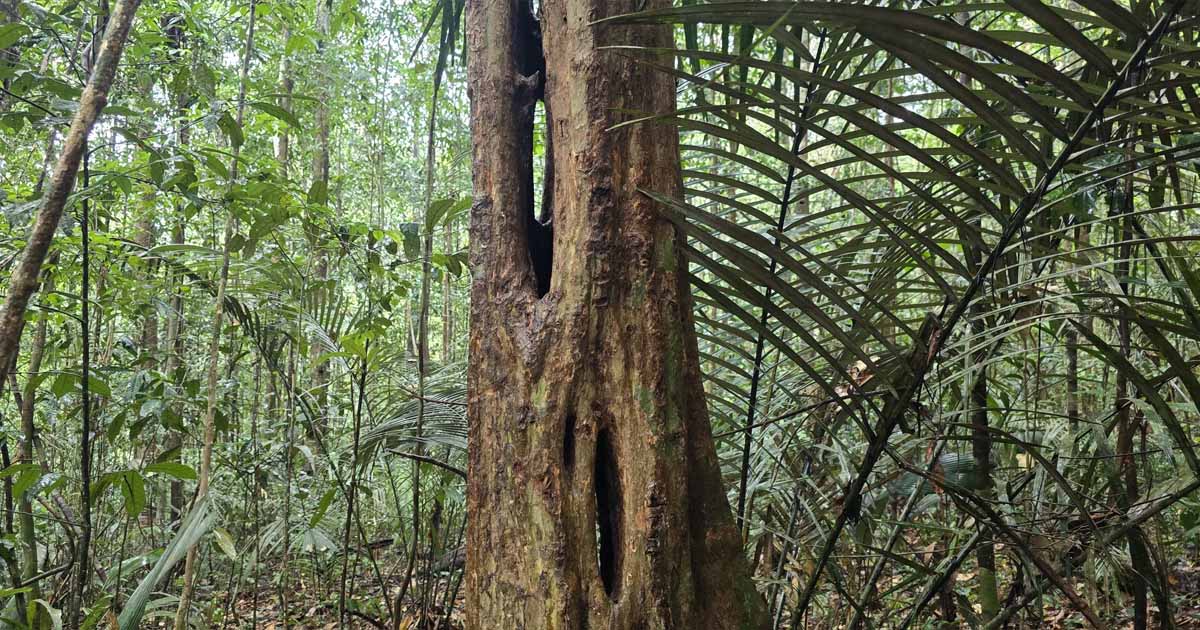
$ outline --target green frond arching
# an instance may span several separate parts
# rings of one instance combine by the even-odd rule
[[[1195,408],[1168,405],[1165,395],[1194,400],[1189,353],[1196,354],[1194,291],[1178,261],[1196,256],[1194,184],[1195,67],[1193,25],[1177,3],[1138,3],[1135,11],[1109,2],[946,4],[903,2],[764,2],[692,4],[609,19],[626,23],[672,22],[686,33],[671,65],[650,61],[679,80],[677,111],[633,114],[628,124],[670,124],[680,128],[687,198],[663,203],[689,236],[702,353],[706,356],[716,434],[747,456],[726,458],[726,472],[749,488],[751,540],[774,535],[776,552],[823,563],[811,547],[866,550],[902,572],[911,570],[880,546],[890,528],[830,543],[831,518],[814,515],[844,509],[846,484],[864,464],[870,473],[864,494],[873,506],[905,504],[932,452],[941,452],[927,470],[944,497],[938,510],[955,512],[954,487],[966,498],[974,489],[951,478],[972,467],[969,385],[982,368],[988,372],[997,487],[1012,519],[1039,519],[1049,509],[1030,492],[1051,492],[1075,518],[1087,519],[1104,501],[1078,489],[1097,480],[1060,456],[1084,458],[1092,444],[1063,410],[1065,343],[1079,337],[1086,389],[1099,393],[1114,371],[1127,377],[1167,453],[1151,466],[1189,476]],[[938,341],[935,365],[924,375],[911,412],[878,460],[864,463],[862,447],[882,425],[885,402],[904,383],[904,358],[926,313],[963,322]],[[753,45],[730,50],[717,35],[730,27],[751,30]],[[1112,340],[1120,320],[1133,320],[1133,351],[1115,351]],[[921,527],[922,510],[906,506],[900,527]],[[797,595],[776,592],[775,610],[791,609]],[[647,50],[623,44],[612,53],[640,57]],[[771,571],[773,581],[791,576],[782,559]],[[1092,403],[1097,423],[1111,428],[1113,419]],[[824,506],[797,511],[799,495]],[[991,259],[983,276],[971,250]],[[1013,482],[1028,470],[1038,481],[1014,487]],[[819,591],[840,592],[832,573]],[[888,520],[864,507],[862,519]],[[835,555],[827,570],[845,571]]]
[[[1200,21],[1195,2],[1163,0],[893,0],[680,2],[650,11],[611,16],[601,2],[578,14],[612,63],[635,61],[675,80],[671,111],[614,110],[614,131],[645,124],[678,132],[683,195],[663,195],[673,184],[645,183],[643,192],[678,229],[691,283],[691,305],[720,479],[776,628],[1090,625],[1137,628],[1190,618],[1200,520],[1195,432],[1200,416],[1200,224],[1196,207],[1200,138]],[[471,130],[466,61],[493,43],[468,51],[466,1],[141,2],[106,108],[100,113],[22,325],[18,358],[0,385],[0,476],[6,501],[0,579],[5,620],[38,617],[50,628],[65,599],[87,504],[96,568],[81,600],[91,622],[157,623],[180,607],[175,573],[186,546],[199,549],[200,597],[189,604],[191,627],[279,624],[282,611],[391,627],[459,627],[467,522],[506,518],[502,502],[467,515],[469,451],[481,427],[468,427],[471,293],[472,136],[488,141],[490,120]],[[15,270],[63,149],[107,12],[124,2],[0,3],[0,273]],[[535,191],[551,179],[553,112],[535,103],[530,167]],[[552,581],[594,590],[588,525],[558,559],[580,560],[581,575]],[[675,43],[650,50],[616,23],[675,24]],[[563,492],[516,461],[498,458],[497,474],[525,475],[531,493]],[[204,444],[212,443],[212,493],[193,506]],[[624,484],[634,525],[657,513],[638,487]],[[588,456],[587,417],[571,418],[583,440],[538,450]],[[585,97],[604,87],[569,74],[540,77]],[[536,15],[564,5],[511,0]],[[598,473],[585,464],[572,473],[583,484]],[[81,338],[86,294],[89,342]],[[93,446],[90,474],[80,459]]]

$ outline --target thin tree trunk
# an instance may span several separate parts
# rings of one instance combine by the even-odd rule
[[[296,416],[296,388],[297,384],[296,351],[294,344],[289,347],[286,393],[286,413],[287,417],[284,456],[285,460],[285,479],[283,503],[281,546],[282,550],[279,598],[282,623],[284,630],[290,627],[289,605],[290,597],[291,522],[292,506],[291,501],[295,468],[295,455],[294,451]]]
[[[294,87],[294,81],[292,77],[291,60],[291,54],[285,49],[289,46],[291,39],[291,25],[285,21],[283,28],[282,41],[285,50],[281,59],[279,73],[279,82],[281,93],[278,102],[278,106],[290,113],[292,109],[292,94]],[[286,179],[290,158],[290,140],[289,129],[287,125],[283,125],[279,134],[276,139],[275,150],[275,156],[280,165],[281,170]]]
[[[993,440],[989,424],[988,401],[988,372],[986,362],[989,347],[984,342],[985,328],[983,303],[972,305],[973,315],[971,325],[974,342],[980,346],[974,354],[974,378],[971,389],[969,403],[972,432],[972,453],[980,496],[990,499],[993,495],[991,453]],[[985,525],[979,523],[981,538],[976,551],[978,567],[977,593],[981,609],[981,620],[988,621],[1001,611],[997,587],[995,549],[990,533]]]
[[[991,456],[993,440],[989,424],[987,359],[989,354],[989,345],[986,341],[986,301],[978,298],[970,307],[971,343],[978,347],[969,357],[970,390],[967,405],[972,432],[971,436],[972,456],[978,491],[981,496],[988,498],[993,496],[993,486]],[[999,613],[1000,607],[996,576],[995,547],[987,527],[980,523],[980,541],[976,549],[976,558],[978,566],[977,596],[981,607],[981,619],[985,621],[992,619]],[[972,245],[965,245],[969,268],[973,274],[982,261],[984,254],[982,248]],[[982,239],[982,219],[977,219],[971,223],[974,238]]]
[[[216,435],[215,417],[218,400],[218,362],[224,315],[224,302],[228,283],[231,252],[230,246],[234,229],[234,213],[228,211],[225,223],[222,259],[215,300],[208,359],[207,382],[207,398],[204,425],[204,437],[194,505],[207,495],[211,477],[212,453]],[[243,123],[250,61],[252,57],[256,17],[257,0],[250,0],[246,33],[241,68],[236,114],[236,123],[240,128]],[[184,582],[174,622],[174,630],[186,630],[188,618],[198,565],[198,546],[192,545],[188,550],[185,561]],[[235,141],[229,172],[230,188],[237,181],[240,149],[241,144]]]
[[[18,346],[27,306],[38,285],[42,265],[51,244],[64,207],[73,188],[91,130],[105,105],[134,16],[140,0],[120,0],[111,16],[94,66],[82,95],[57,164],[36,216],[20,262],[12,272],[0,317],[0,382],[4,382]]]
[[[314,120],[314,135],[315,145],[311,170],[311,188],[316,194],[310,194],[311,200],[328,206],[330,175],[329,124],[329,101],[332,96],[326,87],[328,82],[326,75],[330,72],[327,50],[330,34],[332,8],[331,0],[318,0],[316,17],[319,94]],[[327,361],[321,360],[323,351],[318,337],[314,336],[310,341],[310,360],[313,366],[311,385],[317,416],[310,428],[319,436],[326,434],[328,421],[327,413],[329,380],[329,366]],[[330,295],[324,284],[329,276],[329,253],[319,241],[314,244],[315,266],[314,275],[317,286],[313,293],[316,303],[323,306]]]
[[[422,269],[417,329],[418,416],[414,433],[414,457],[412,465],[412,514],[413,532],[409,557],[404,579],[394,604],[393,627],[397,630],[401,627],[404,600],[410,587],[419,552],[421,513],[421,460],[423,448],[422,442],[425,413],[425,392],[429,355],[429,341],[428,320],[431,292],[432,226],[428,220],[432,201],[436,162],[436,143],[437,105],[442,76],[444,57],[441,57],[435,69],[428,124],[425,167],[424,208],[426,219],[422,222],[425,227],[422,245]]]
[[[159,366],[159,321],[156,302],[160,298],[155,294],[146,294],[140,308],[142,315],[142,328],[138,346],[139,352],[148,357],[146,366],[156,370]],[[148,251],[156,245],[157,233],[154,220],[157,215],[157,188],[147,187],[141,197],[141,203],[137,210],[135,242]],[[156,439],[151,439],[141,447],[144,462],[151,462],[156,459],[161,442]],[[156,493],[148,496],[143,513],[148,516],[152,524],[156,514],[158,498]],[[139,138],[148,138],[154,133],[152,124],[142,123],[135,126]],[[155,80],[152,78],[141,87],[141,98],[152,100]],[[139,283],[149,283],[152,277],[147,270],[138,270],[135,277]],[[171,17],[167,15],[161,23],[167,27],[168,41]],[[153,426],[152,430],[157,434],[162,428]]]
[[[454,361],[454,306],[452,298],[452,282],[450,273],[444,271],[443,275],[442,297],[443,301],[442,308],[442,358],[444,365]],[[454,231],[448,223],[445,229],[444,239],[445,255],[451,255],[455,252]]]
[[[39,380],[46,342],[49,312],[42,312],[37,323],[30,352],[26,383],[22,393],[20,408],[22,434],[20,462],[26,464],[36,463],[36,451],[38,443],[35,422],[35,407]],[[22,544],[22,581],[29,582],[38,574],[37,549],[38,540],[32,505],[27,491],[18,496],[19,521]],[[41,599],[40,582],[34,581],[30,584],[29,601]],[[54,278],[47,272],[43,285],[43,291],[47,294],[54,292]],[[31,627],[38,628],[41,609],[35,608],[29,622]]]
[[[349,571],[350,553],[350,542],[355,506],[359,473],[362,466],[353,460],[351,476],[347,496],[347,510],[344,522],[342,544],[343,549],[338,604],[338,618],[340,625],[346,623]],[[358,380],[358,390],[353,415],[353,424],[352,453],[359,453],[363,410],[368,370],[368,360],[369,352],[364,352],[361,362],[361,369]],[[369,351],[369,339],[365,348]]]
[[[167,377],[178,384],[184,381],[183,374],[176,374],[182,368],[183,340],[181,333],[185,319],[182,291],[179,285],[183,277],[173,274],[165,344],[167,355],[165,366]],[[172,59],[177,62],[181,60],[185,42],[184,21],[181,16],[174,15],[163,20],[169,25],[164,29],[168,38]],[[183,482],[173,477],[169,485],[169,513],[166,520],[176,525],[182,521],[184,508]],[[191,140],[184,120],[187,108],[188,94],[181,91],[173,95],[177,128],[176,141],[182,147],[187,146]],[[182,440],[181,431],[171,427],[168,432],[163,451],[174,453],[172,459],[176,462],[181,462]],[[172,231],[172,244],[181,245],[185,243],[185,228],[182,210],[177,204],[175,210],[175,221]],[[180,416],[177,404],[175,416]]]
[[[643,189],[678,198],[682,190],[676,129],[663,125],[639,125],[610,131],[619,111],[670,112],[675,104],[672,78],[621,55],[598,52],[597,46],[633,42],[654,48],[673,44],[667,26],[623,27],[593,24],[595,20],[637,10],[639,0],[572,0],[543,4],[540,29],[528,0],[470,1],[467,8],[475,199],[471,215],[472,293],[468,379],[470,436],[466,578],[468,628],[707,628],[766,628],[765,606],[753,585],[718,467],[700,376],[683,236]],[[548,151],[544,218],[552,218],[554,230],[534,216],[532,132],[536,106],[544,96],[553,152]],[[668,6],[665,0],[650,0],[645,8]]]
[[[1137,464],[1133,453],[1135,436],[1138,430],[1132,412],[1132,401],[1128,379],[1123,370],[1117,370],[1115,409],[1117,424],[1116,454],[1119,460],[1123,488],[1113,488],[1122,510],[1129,510],[1139,502]],[[1133,197],[1132,178],[1127,178],[1126,185],[1112,190],[1111,208],[1118,211],[1119,217],[1113,226],[1119,243],[1116,276],[1123,295],[1128,299],[1132,292],[1130,280],[1134,236],[1132,225]],[[1148,580],[1152,579],[1149,557],[1140,527],[1134,527],[1126,535],[1133,571],[1128,575],[1133,596],[1132,613],[1134,630],[1145,630],[1148,626]],[[1122,357],[1131,357],[1131,326],[1128,318],[1122,316],[1117,323],[1119,347]]]

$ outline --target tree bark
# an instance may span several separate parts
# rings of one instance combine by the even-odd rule
[[[281,57],[279,73],[279,85],[280,93],[277,105],[290,113],[292,112],[292,95],[294,87],[294,80],[292,76],[291,55],[287,50],[291,40],[291,25],[285,22],[281,39],[285,49]],[[281,124],[281,129],[275,143],[275,157],[280,166],[282,176],[287,177],[290,158],[290,142],[289,127]]]
[[[673,79],[624,56],[597,50],[598,46],[625,43],[671,47],[670,28],[593,25],[594,20],[637,10],[637,0],[555,0],[543,4],[540,28],[527,0],[470,1],[467,8],[475,201],[471,213],[472,293],[468,382],[470,436],[466,586],[467,628],[766,628],[763,598],[755,591],[725,493],[708,423],[680,233],[642,189],[679,197],[681,185],[676,131],[670,126],[642,124],[609,131],[621,111],[670,112],[674,105]],[[534,217],[531,129],[539,99],[546,103],[549,139],[543,219],[552,218],[553,228]]]
[[[19,264],[12,273],[0,318],[0,383],[4,381],[18,346],[28,303],[38,285],[40,272],[68,198],[74,187],[76,177],[91,129],[107,102],[108,92],[113,82],[124,45],[140,0],[121,0],[111,15],[93,71],[83,92],[55,170],[36,217]]]
[[[220,355],[220,344],[224,318],[224,303],[229,279],[231,250],[231,241],[234,231],[235,213],[228,212],[225,219],[222,259],[215,296],[209,349],[206,387],[207,391],[204,425],[204,433],[196,491],[192,506],[196,505],[208,494],[212,471],[212,455],[216,437],[215,419],[218,393],[218,362]],[[253,56],[257,0],[250,0],[247,15],[248,20],[242,53],[239,87],[236,110],[236,124],[240,129],[243,125],[250,64]],[[174,630],[186,630],[198,568],[198,546],[194,544],[187,549],[183,578],[184,582],[174,621]],[[238,180],[240,150],[241,143],[233,143],[229,170],[228,189],[232,190]]]
[[[26,379],[20,401],[20,412],[22,432],[20,462],[26,464],[37,463],[38,438],[35,421],[35,409],[39,379],[45,354],[48,322],[51,313],[42,310],[36,326],[30,352]],[[37,552],[38,537],[30,494],[26,490],[18,499],[18,509],[22,546],[22,580],[30,583],[29,601],[41,599],[41,587],[39,582],[32,580],[39,572]],[[47,271],[43,284],[43,290],[48,294],[54,292],[54,277]],[[29,622],[31,627],[38,628],[41,615],[40,608],[35,608],[30,616]]]
[[[327,83],[331,70],[327,48],[331,34],[332,0],[318,0],[316,20],[319,87],[317,105],[314,115],[314,149],[311,167],[311,190],[319,191],[315,203],[328,206],[330,175],[329,102],[332,98]],[[311,391],[318,416],[309,427],[312,438],[319,438],[326,433],[328,426],[328,396],[330,377],[328,361],[322,359],[324,351],[319,335],[314,334],[309,341],[310,362],[312,366]],[[317,285],[312,291],[316,304],[324,305],[331,296],[325,284],[329,277],[329,253],[322,243],[322,237],[318,236],[313,242],[314,256],[313,278]],[[319,213],[314,220],[319,225],[328,223]],[[320,234],[324,231],[322,227],[315,227],[315,233]]]
[[[180,371],[186,371],[183,359],[184,347],[182,331],[186,325],[183,298],[181,287],[184,280],[179,274],[171,273],[169,280],[171,284],[170,306],[167,317],[165,347],[166,352],[165,371],[171,382],[181,385],[186,379]],[[170,57],[174,63],[181,63],[186,42],[185,23],[180,15],[173,15],[164,18],[164,30],[169,42]],[[186,90],[171,90],[176,122],[176,141],[180,147],[190,146],[189,126],[185,124],[188,107],[189,95]],[[185,506],[182,480],[173,477],[169,486],[168,508],[163,520],[173,528],[182,522]],[[180,463],[183,443],[181,426],[169,428],[164,442],[163,451],[172,453],[171,462]],[[182,208],[176,201],[174,208],[174,221],[171,238],[172,244],[181,245],[185,243],[185,220]],[[176,418],[182,418],[182,409],[177,403],[173,403]]]

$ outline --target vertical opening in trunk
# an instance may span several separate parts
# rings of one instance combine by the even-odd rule
[[[512,165],[522,186],[521,202],[525,216],[526,241],[532,273],[538,297],[543,297],[549,290],[553,256],[552,203],[548,191],[552,191],[552,176],[553,160],[549,134],[551,117],[545,103],[546,68],[541,31],[535,0],[518,0],[515,55],[518,77],[514,104],[518,109],[517,114],[518,136],[522,144],[519,155],[520,163]]]
[[[570,471],[574,468],[575,458],[575,441],[576,419],[575,414],[569,414],[566,418],[564,424],[563,446],[562,455],[564,469]]]
[[[548,126],[548,118],[545,114],[546,109],[541,99],[534,102],[534,110],[532,122],[532,160],[532,185],[531,190],[532,200],[529,211],[527,241],[531,264],[536,281],[538,298],[544,296],[549,290],[553,259],[553,231],[548,207],[549,201],[546,192],[550,177],[549,164],[552,157],[546,143]],[[541,217],[538,216],[538,208],[541,208]]]
[[[607,595],[614,600],[619,589],[621,542],[620,538],[621,500],[617,462],[608,429],[602,429],[597,436],[594,479],[596,502],[597,558],[600,577]]]

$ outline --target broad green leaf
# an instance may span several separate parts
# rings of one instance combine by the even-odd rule
[[[39,466],[35,465],[35,468],[23,470],[17,478],[12,487],[12,493],[14,497],[20,497],[30,488],[34,486],[42,477],[42,471]]]
[[[224,112],[218,119],[217,123],[219,127],[229,140],[231,146],[236,149],[242,146],[244,139],[242,127],[237,122],[228,112]]]
[[[62,630],[63,626],[62,613],[61,609],[56,608],[44,599],[38,599],[33,602],[43,609],[50,620],[54,630]]]
[[[249,104],[253,107],[281,121],[298,130],[302,129],[301,124],[294,114],[279,106],[268,102],[257,101]]]
[[[139,472],[131,470],[125,472],[122,478],[121,487],[121,492],[125,502],[125,508],[129,516],[133,517],[139,514],[144,508],[146,504],[146,498],[144,486],[144,480]]]
[[[160,461],[146,466],[144,472],[164,474],[182,480],[195,480],[197,477],[195,470],[189,466],[178,462],[170,461]]]
[[[89,630],[97,627],[108,611],[111,605],[112,597],[109,595],[104,595],[90,607],[86,616],[81,624],[81,630]]]
[[[321,179],[315,179],[309,187],[307,194],[307,203],[317,205],[325,205],[328,201],[328,195],[327,182]]]
[[[56,397],[61,398],[71,393],[77,385],[79,378],[75,375],[67,372],[63,372],[57,375],[51,386],[51,391]]]
[[[41,465],[34,463],[14,463],[0,471],[0,479],[16,476],[19,476],[31,470],[41,472]]]
[[[229,532],[222,528],[218,527],[213,530],[215,540],[219,548],[234,562],[238,562],[238,553],[235,542]]]
[[[309,524],[309,528],[315,528],[324,517],[335,496],[335,488],[329,488],[322,496],[313,515],[310,519]]]
[[[126,601],[118,619],[119,630],[137,630],[151,595],[170,571],[186,554],[188,549],[197,543],[213,526],[218,517],[211,494],[203,497],[196,503],[180,525],[175,535],[151,570],[140,581],[134,591]]]
[[[6,24],[0,27],[0,49],[6,49],[11,47],[22,37],[32,31],[23,23],[17,22]]]

